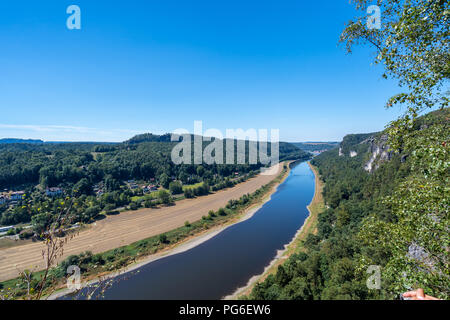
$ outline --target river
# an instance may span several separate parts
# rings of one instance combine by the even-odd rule
[[[302,162],[293,166],[287,179],[279,185],[271,200],[267,202],[249,219],[231,226],[205,242],[187,251],[153,261],[139,268],[139,272],[132,271],[131,275],[126,273],[117,277],[126,279],[117,282],[105,292],[104,299],[220,299],[235,292],[239,288],[245,286],[251,277],[261,274],[267,265],[276,257],[277,251],[283,249],[285,244],[290,242],[309,214],[306,207],[311,201],[314,194],[314,175],[306,162]]]

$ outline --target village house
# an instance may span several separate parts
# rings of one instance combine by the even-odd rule
[[[104,194],[104,183],[102,182],[99,183],[94,185],[93,187],[93,191],[96,195],[98,197]]]
[[[158,187],[155,185],[147,185],[149,186],[144,186],[143,188],[143,192],[146,193],[158,190]]]
[[[24,191],[19,191],[15,192],[12,192],[9,197],[11,201],[17,201],[22,199],[25,193]]]
[[[128,180],[126,183],[130,190],[131,189],[137,189],[138,187],[137,183],[133,180]]]
[[[51,188],[46,188],[46,190],[45,191],[47,196],[53,197],[62,195],[63,191],[61,188],[53,187]]]

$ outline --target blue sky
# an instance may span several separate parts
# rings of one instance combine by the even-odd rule
[[[381,130],[401,112],[397,109],[387,110],[383,107],[389,96],[399,92],[395,82],[383,80],[381,67],[371,65],[375,53],[369,48],[359,48],[348,56],[337,41],[347,20],[358,14],[348,0],[310,1],[247,1],[239,0],[141,1],[47,1],[1,1],[0,6],[0,38],[2,43],[0,53],[0,137],[37,138],[45,140],[88,141],[122,141],[137,133],[149,132],[162,133],[181,128],[193,131],[193,120],[202,120],[204,129],[216,128],[224,132],[228,128],[280,129],[280,136],[283,141],[339,140],[346,134]],[[66,26],[66,7],[76,3],[81,9],[81,30],[68,30]]]

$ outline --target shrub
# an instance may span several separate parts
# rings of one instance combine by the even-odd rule
[[[27,229],[28,230],[23,230],[21,233],[20,231],[19,238],[23,240],[23,239],[27,239],[31,238],[34,234],[35,233],[31,230]]]
[[[105,212],[109,212],[114,210],[117,207],[113,204],[109,203],[105,205],[104,210]]]
[[[137,210],[139,208],[139,204],[135,202],[131,202],[129,207],[130,207],[131,210]]]
[[[158,194],[159,200],[160,198],[161,203],[166,204],[172,203],[171,202],[171,197],[167,190],[160,190]]]
[[[173,181],[169,183],[169,188],[173,195],[174,194],[180,194],[184,191],[183,190],[181,183],[178,181]]]
[[[151,208],[155,206],[155,205],[151,199],[146,199],[148,200],[145,200],[144,204],[145,208]]]
[[[162,244],[169,242],[168,241],[167,235],[165,234],[160,234],[159,237],[159,242]]]
[[[194,196],[193,190],[189,188],[186,188],[184,191],[184,196],[187,198],[193,198]]]

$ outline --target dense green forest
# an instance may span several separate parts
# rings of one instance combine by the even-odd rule
[[[357,152],[357,156],[351,157],[347,154],[339,156],[339,151],[335,149],[322,153],[311,161],[318,169],[321,177],[325,183],[323,194],[328,209],[319,214],[317,235],[309,234],[304,244],[304,250],[291,256],[288,261],[278,268],[276,275],[271,275],[263,282],[255,287],[249,298],[256,299],[367,299],[394,298],[418,284],[440,297],[445,297],[449,294],[448,269],[448,252],[446,256],[446,266],[440,266],[442,273],[434,284],[432,280],[420,282],[411,281],[411,287],[403,286],[395,282],[402,274],[383,274],[381,290],[369,290],[366,285],[366,270],[369,259],[371,265],[378,265],[383,268],[390,264],[394,255],[389,247],[381,245],[381,229],[374,231],[375,241],[368,241],[371,235],[367,231],[371,217],[390,223],[399,221],[392,209],[392,203],[385,201],[402,183],[415,174],[411,169],[412,163],[406,153],[391,153],[388,160],[377,159],[379,166],[371,172],[364,171],[364,164],[371,159],[373,146],[383,145],[383,132],[369,135],[349,135],[344,138],[341,144]],[[448,108],[441,111],[431,113],[417,121],[413,130],[423,133],[443,126],[445,134],[437,139],[448,142],[450,129],[449,125],[450,113]],[[444,249],[448,244],[448,230],[442,230],[433,234]],[[448,189],[438,201],[444,201],[447,207],[440,213],[448,227]],[[404,255],[411,250],[411,242]],[[410,264],[413,274],[418,273]]]
[[[34,144],[22,143],[0,144],[0,189],[13,190],[21,189],[25,191],[25,197],[13,206],[8,203],[0,204],[0,225],[12,225],[29,222],[33,223],[35,231],[44,230],[60,208],[59,199],[65,197],[77,199],[76,218],[74,222],[91,222],[102,212],[114,212],[119,208],[136,209],[143,206],[150,207],[160,204],[171,204],[175,196],[182,194],[187,198],[205,195],[212,191],[230,187],[251,177],[262,167],[263,163],[250,164],[248,158],[249,147],[246,141],[246,160],[245,164],[175,164],[171,158],[171,151],[178,142],[170,142],[170,135],[157,136],[150,134],[137,136],[123,143],[114,144],[80,143],[48,143]],[[308,159],[309,155],[296,147],[287,143],[279,143],[280,161],[291,159]],[[140,189],[132,190],[126,185],[127,181],[139,181],[143,183],[160,185],[165,190],[145,196]],[[49,187],[60,187],[64,192],[56,196],[48,197],[43,190]],[[195,188],[183,188],[183,185],[195,185]],[[101,195],[94,193],[95,189],[101,189]],[[203,142],[203,150],[209,143]]]
[[[91,183],[96,183],[108,177],[118,180],[161,178],[163,174],[176,177],[184,182],[191,176],[195,175],[198,180],[208,179],[215,174],[227,176],[235,172],[247,172],[260,168],[261,164],[249,164],[246,156],[246,164],[240,165],[227,165],[223,164],[203,165],[204,169],[199,176],[197,170],[198,165],[176,165],[171,160],[171,151],[177,142],[170,142],[170,135],[157,136],[149,134],[135,137],[124,143],[117,144],[66,143],[58,144],[27,144],[23,143],[11,144],[0,144],[0,189],[11,188],[17,188],[27,184],[33,185],[40,184],[44,187],[53,187],[63,184],[74,185],[84,178]],[[309,158],[307,154],[293,145],[286,143],[280,143],[280,161],[291,159],[304,159]],[[203,149],[208,144],[204,142]]]

